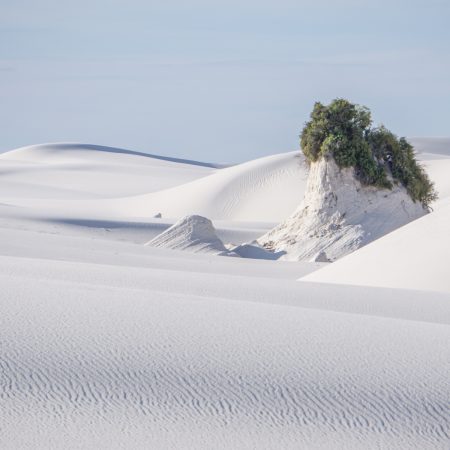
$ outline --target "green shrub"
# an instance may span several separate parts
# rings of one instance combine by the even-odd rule
[[[319,102],[315,103],[311,116],[311,120],[306,123],[300,137],[302,150],[309,162],[317,161],[322,156],[329,155],[333,157],[339,167],[354,167],[356,176],[364,185],[373,185],[381,188],[392,189],[389,173],[395,182],[400,182],[414,201],[419,201],[426,207],[437,198],[433,185],[424,170],[416,160],[413,147],[405,138],[399,138],[384,127],[372,128],[371,112],[365,107],[353,104],[344,99],[335,99],[327,107]]]

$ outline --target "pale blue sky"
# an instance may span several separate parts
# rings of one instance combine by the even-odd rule
[[[327,102],[337,96],[371,107],[375,122],[382,122],[397,134],[409,136],[450,136],[450,1],[333,1],[329,0],[221,1],[82,0],[77,2],[60,0],[0,0],[0,152],[31,143],[73,141],[116,146],[166,155],[219,162],[233,162],[298,148],[298,135],[315,101]]]

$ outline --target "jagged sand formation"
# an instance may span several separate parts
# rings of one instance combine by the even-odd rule
[[[226,255],[229,253],[222,242],[218,237],[211,221],[204,217],[196,215],[190,215],[181,219],[165,231],[148,242],[146,245],[156,247],[178,250],[184,250],[196,253],[210,253],[220,255]]]
[[[427,210],[419,203],[412,200],[402,185],[394,184],[392,190],[369,186],[363,186],[356,177],[353,168],[339,168],[332,157],[328,156],[312,163],[303,201],[297,210],[288,218],[276,227],[258,239],[258,243],[268,249],[278,252],[284,252],[283,259],[294,260],[333,261],[357,249],[405,224],[426,214]]]

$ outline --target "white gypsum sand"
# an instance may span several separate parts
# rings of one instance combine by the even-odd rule
[[[48,145],[27,147],[0,155],[0,161],[10,169],[6,174],[4,201],[29,208],[64,210],[80,215],[84,214],[152,218],[159,214],[164,218],[178,219],[184,216],[195,214],[204,216],[212,220],[226,220],[277,223],[293,211],[303,196],[307,175],[307,169],[303,158],[298,151],[269,156],[222,169],[211,168],[212,164],[175,160],[168,158],[134,155],[127,150],[113,149],[109,154],[106,147],[90,146],[78,144],[52,144]],[[85,183],[94,196],[85,196]],[[80,175],[86,173],[86,182],[80,184]],[[54,182],[48,175],[49,171],[54,172]],[[71,204],[67,204],[67,198],[72,198]],[[61,190],[70,191],[66,196]],[[14,183],[18,188],[9,188]],[[35,190],[27,189],[31,184]],[[39,157],[34,155],[34,150],[38,152]],[[39,160],[41,153],[46,157]],[[141,186],[136,186],[139,179]]]
[[[1,381],[0,447],[26,449],[93,448],[100,449],[159,448],[252,449],[256,448],[443,449],[449,445],[450,289],[446,288],[448,239],[442,229],[448,221],[450,153],[433,153],[433,140],[420,155],[441,196],[433,211],[332,264],[217,257],[143,245],[186,215],[204,213],[212,221],[221,242],[238,244],[259,237],[292,213],[303,197],[305,176],[293,191],[295,177],[305,170],[293,152],[227,168],[154,158],[113,149],[84,146],[34,148],[0,155],[0,349]],[[287,196],[278,209],[275,199],[264,194],[272,189]],[[348,262],[348,272],[338,276],[330,271]],[[230,208],[220,201],[233,198]],[[380,245],[375,256],[364,256]],[[376,269],[379,278],[365,276]],[[393,285],[390,268],[398,274]]]
[[[327,156],[311,164],[307,185],[302,203],[294,213],[275,228],[258,239],[259,244],[275,252],[283,252],[282,259],[294,260],[334,261],[401,226],[426,214],[427,210],[419,203],[412,200],[403,186],[393,183],[392,189],[381,189],[377,187],[362,185],[356,177],[353,168],[339,168],[332,157]]]
[[[149,246],[177,250],[184,250],[196,253],[209,253],[217,255],[225,255],[229,253],[220,239],[217,235],[214,226],[210,220],[201,216],[195,215],[189,215],[181,219],[162,233],[145,244]]]

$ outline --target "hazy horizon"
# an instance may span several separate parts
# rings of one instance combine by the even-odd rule
[[[395,133],[404,136],[449,136],[448,121],[450,110],[450,31],[447,26],[450,15],[450,5],[443,1],[381,2],[374,3],[317,1],[245,2],[209,3],[205,1],[169,1],[163,3],[135,0],[124,5],[117,1],[82,1],[72,4],[44,0],[38,4],[28,1],[0,5],[0,117],[3,127],[0,152],[31,144],[66,141],[107,145],[168,156],[218,162],[235,162],[298,148],[298,135],[315,101],[327,102],[341,96],[372,109],[375,124],[383,123]]]

